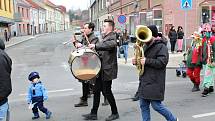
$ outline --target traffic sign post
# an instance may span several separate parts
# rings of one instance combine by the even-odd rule
[[[192,9],[192,4],[193,4],[192,0],[181,0],[181,9],[184,10],[185,10],[185,53],[186,51],[186,47],[187,37],[186,39],[187,33],[187,11]]]
[[[124,15],[119,15],[118,17],[118,21],[121,25],[122,24],[126,23],[126,16]]]

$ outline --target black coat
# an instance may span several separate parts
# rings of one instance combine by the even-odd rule
[[[155,100],[159,100],[163,101],[164,100],[165,86],[166,68],[166,66],[168,62],[169,57],[168,50],[163,40],[155,40],[152,44],[144,47],[144,52],[146,59],[144,67],[144,73],[139,78],[140,82],[138,90],[138,93],[141,98],[146,99]]]
[[[102,41],[97,43],[95,47],[95,48],[99,55],[102,63],[102,66],[101,73],[103,81],[110,81],[117,78],[118,69],[117,58],[117,47],[116,34],[113,32],[110,33],[104,36]]]
[[[0,106],[4,104],[6,101],[7,103],[7,98],[11,92],[12,91],[11,80],[11,74],[12,66],[12,62],[9,56],[5,53],[4,48],[5,50],[5,46],[3,40],[0,39]]]
[[[184,36],[184,32],[183,31],[179,31],[178,33],[177,31],[177,35],[178,39],[183,39]]]
[[[95,36],[94,32],[90,33],[88,36],[87,34],[88,40],[90,43],[91,44],[96,44],[98,41],[99,40],[98,37]],[[82,38],[81,44],[82,42],[82,44],[87,46],[89,44],[84,36]]]
[[[168,36],[171,42],[172,41],[176,41],[177,39],[177,33],[174,29],[174,31],[169,30],[171,31],[169,32]]]

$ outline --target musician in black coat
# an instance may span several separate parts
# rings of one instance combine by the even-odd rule
[[[91,23],[87,23],[84,25],[82,39],[80,42],[76,41],[74,41],[76,47],[79,48],[83,46],[88,46],[88,44],[95,44],[97,43],[99,39],[97,38],[99,37],[96,37],[93,31],[94,31],[95,26],[94,24],[90,22]],[[81,107],[88,106],[88,94],[90,94],[90,87],[92,87],[92,86],[89,81],[85,80],[84,81],[82,80],[79,81],[82,82],[82,89],[83,95],[80,99],[80,102],[74,105],[76,107]],[[76,39],[74,38],[73,38],[74,40]],[[87,40],[86,38],[87,36]],[[84,35],[85,34],[87,35]],[[89,40],[89,43],[88,42]]]
[[[115,99],[112,92],[111,88],[112,84],[112,80],[117,78],[118,67],[117,60],[117,47],[116,34],[113,32],[114,24],[113,20],[106,19],[104,22],[103,27],[103,32],[104,34],[103,39],[102,41],[97,43],[98,44],[90,44],[89,47],[95,49],[98,53],[100,57],[102,63],[102,67],[99,75],[97,79],[96,79],[94,95],[93,104],[93,108],[92,108],[90,113],[82,116],[86,119],[84,120],[97,120],[97,112],[99,107],[100,99],[100,93],[102,92],[103,94],[107,99],[111,107],[112,114],[107,118],[106,117],[106,121],[111,121],[119,118],[118,110],[116,104]]]

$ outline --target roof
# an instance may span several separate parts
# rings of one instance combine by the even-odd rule
[[[31,6],[29,3],[23,0],[17,0],[16,3],[18,6],[21,6],[30,8]]]
[[[31,0],[26,0],[32,7],[37,9],[42,8],[40,6]]]
[[[44,3],[49,6],[55,8],[57,6],[55,4],[48,0],[44,0]]]
[[[62,12],[66,13],[66,7],[62,5],[60,5],[56,7],[59,8]]]

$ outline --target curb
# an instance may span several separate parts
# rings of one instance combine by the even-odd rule
[[[65,32],[69,32],[67,31],[60,31],[60,32],[46,33],[36,35],[23,40],[12,44],[6,45],[5,49],[7,49],[14,46],[22,43],[36,38],[39,37],[51,34],[61,33]]]

